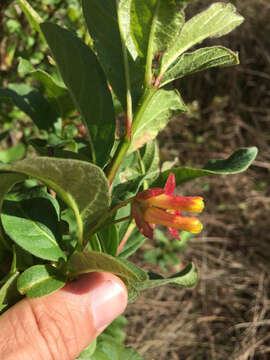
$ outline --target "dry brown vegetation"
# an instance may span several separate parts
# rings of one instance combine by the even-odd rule
[[[234,2],[246,19],[245,23],[229,36],[210,43],[220,43],[240,52],[241,65],[234,68],[212,70],[201,74],[197,74],[178,84],[183,96],[191,105],[190,114],[174,119],[159,138],[163,160],[179,158],[179,165],[190,165],[199,167],[206,163],[208,159],[225,157],[239,147],[256,145],[259,149],[259,154],[254,164],[247,172],[238,175],[207,178],[182,186],[179,190],[182,194],[202,195],[206,201],[206,207],[202,218],[204,226],[203,234],[194,238],[190,243],[187,250],[179,260],[193,260],[200,270],[200,281],[194,290],[180,290],[169,286],[147,292],[128,308],[129,325],[127,343],[135,346],[146,360],[198,360],[202,359],[221,360],[270,360],[270,237],[269,233],[270,197],[269,183],[270,155],[269,151],[270,141],[270,4],[268,0],[239,0]],[[195,11],[214,1],[200,1],[189,8]],[[137,255],[136,261],[143,262],[142,253]],[[155,247],[154,242],[146,246]]]

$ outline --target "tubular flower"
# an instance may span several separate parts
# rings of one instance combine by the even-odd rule
[[[179,240],[178,230],[182,230],[194,233],[200,233],[203,227],[200,221],[195,217],[188,217],[180,215],[182,210],[191,213],[199,213],[203,210],[204,206],[203,198],[199,197],[184,197],[176,195],[173,195],[175,188],[175,177],[173,173],[171,173],[168,178],[164,188],[153,188],[140,192],[135,198],[132,204],[132,214],[139,229],[142,234],[150,239],[153,239],[153,233],[156,224],[166,226],[173,237]]]

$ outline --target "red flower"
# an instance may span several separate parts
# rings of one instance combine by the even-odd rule
[[[153,239],[153,232],[156,224],[167,226],[169,231],[173,237],[179,239],[178,230],[182,230],[194,233],[200,233],[203,227],[200,221],[195,217],[190,217],[182,216],[180,211],[184,211],[192,213],[200,213],[204,207],[203,198],[199,197],[184,197],[176,195],[173,195],[175,188],[175,177],[173,173],[171,173],[168,178],[164,188],[155,188],[146,190],[139,193],[135,198],[132,204],[132,214],[139,229],[142,234],[150,239]]]

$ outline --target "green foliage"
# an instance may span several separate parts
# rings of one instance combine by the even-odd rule
[[[97,339],[95,351],[91,358],[87,356],[90,356],[86,353],[86,357],[80,357],[77,359],[81,358],[87,360],[120,360],[124,359],[131,360],[142,360],[139,354],[133,349],[129,347],[125,347],[123,343],[125,338],[125,334],[122,328],[127,325],[127,321],[124,316],[119,316]]]
[[[147,108],[144,112],[133,131],[133,139],[129,151],[131,152],[141,147],[146,143],[154,139],[158,134],[167,124],[174,114],[186,111],[186,106],[180,97],[177,90],[165,90],[161,89],[153,94],[148,104]]]
[[[7,308],[13,304],[15,299],[16,300],[20,298],[17,295],[17,280],[20,273],[17,270],[16,272],[8,274],[5,278],[1,280],[0,285],[0,314],[6,308]]]
[[[113,89],[123,106],[125,107],[125,95],[126,91],[124,65],[122,51],[122,47],[119,29],[117,23],[117,17],[115,1],[106,0],[101,3],[99,0],[82,0],[83,13],[85,18],[90,35],[94,43],[94,48],[97,54],[100,63]]]
[[[176,184],[179,185],[183,183],[203,176],[216,175],[221,175],[236,174],[246,170],[251,164],[256,157],[258,151],[256,147],[252,147],[250,148],[242,148],[235,151],[231,156],[226,159],[222,159],[212,160],[207,163],[202,169],[184,168],[178,168],[167,170],[160,174],[159,178],[154,182],[153,186],[164,186],[168,176],[170,173],[174,173],[176,180]]]
[[[65,285],[65,281],[53,266],[46,264],[48,265],[36,265],[31,267],[26,270],[19,276],[17,284],[18,290],[21,294],[25,294],[30,298],[40,297],[51,293],[61,288]]]
[[[42,157],[43,158],[26,159],[13,165],[2,167],[0,171],[11,171],[31,176],[41,181],[54,190],[65,203],[73,209],[76,219],[78,227],[78,236],[82,241],[83,229],[87,232],[91,224],[100,217],[102,213],[108,209],[109,205],[109,191],[107,181],[101,169],[94,165],[84,162],[80,162],[76,160],[58,159]]]
[[[136,227],[132,232],[127,241],[123,249],[119,254],[120,258],[127,258],[139,249],[143,244],[146,240],[145,236],[142,235]]]
[[[52,127],[54,122],[56,122],[57,116],[56,112],[51,108],[49,103],[42,94],[38,92],[31,87],[27,85],[21,84],[9,84],[9,87],[6,89],[0,89],[0,97],[12,100],[16,106],[32,119],[36,126],[43,130],[47,130]]]
[[[191,288],[195,286],[198,280],[198,273],[196,268],[194,264],[192,263],[188,265],[182,270],[182,271],[167,278],[164,278],[158,274],[153,273],[149,273],[149,280],[142,283],[136,283],[135,287],[136,287],[137,290],[143,290],[156,287],[167,284],[173,284],[181,286],[188,288]]]
[[[85,126],[88,131],[89,142],[93,146],[91,154],[93,162],[99,165],[104,165],[110,153],[114,139],[114,113],[112,99],[102,70],[93,52],[78,38],[71,33],[53,24],[45,23],[41,26],[43,31],[60,70],[63,78],[73,97],[79,110],[83,117]]]
[[[26,60],[21,58],[19,64],[18,69],[18,73],[22,76],[28,75],[32,77],[36,80],[42,85],[44,93],[46,94],[50,103],[53,108],[61,117],[65,117],[71,113],[75,110],[75,106],[70,94],[66,87],[65,87],[49,74],[42,70],[36,70],[30,62]]]
[[[25,155],[25,146],[21,143],[18,144],[5,150],[0,151],[0,162],[7,164],[7,163],[11,163],[24,157]]]
[[[27,251],[34,255],[43,259],[58,261],[62,258],[65,259],[66,257],[58,244],[59,240],[58,229],[58,220],[52,205],[47,199],[35,198],[35,199],[20,201],[5,201],[2,211],[1,218],[6,234],[17,244]]]
[[[186,249],[189,241],[194,235],[194,234],[182,231],[181,230],[180,237],[180,241],[177,239],[169,239],[164,233],[157,229],[155,231],[155,237],[154,241],[156,246],[152,249],[148,249],[144,251],[144,259],[149,263],[158,265],[162,270],[164,272],[168,272],[169,265],[170,266],[178,269],[180,264],[180,256]]]
[[[187,22],[182,27],[180,35],[170,45],[168,49],[162,58],[160,74],[164,74],[169,67],[176,61],[179,56],[196,44],[201,42],[208,37],[219,37],[228,33],[243,22],[243,17],[236,13],[236,9],[232,4],[218,3],[214,3],[206,10],[195,16]]]
[[[177,61],[174,65],[170,67],[164,75],[162,79],[161,86],[162,86],[170,82],[188,75],[197,72],[214,67],[221,66],[230,66],[239,64],[239,60],[238,55],[230,50],[220,46],[215,46],[211,47],[202,48],[190,53],[184,53]]]

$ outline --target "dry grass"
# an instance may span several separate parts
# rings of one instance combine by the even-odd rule
[[[185,99],[192,103],[190,115],[173,120],[167,129],[160,135],[161,153],[163,160],[179,158],[179,165],[201,166],[210,158],[225,157],[240,146],[258,146],[260,152],[254,166],[246,173],[232,176],[205,178],[183,186],[179,190],[184,194],[202,195],[206,200],[206,208],[202,217],[205,229],[202,235],[193,238],[187,251],[182,257],[185,261],[192,259],[200,269],[200,282],[194,290],[181,290],[171,287],[165,287],[147,292],[134,304],[130,305],[127,312],[129,321],[128,336],[127,342],[135,346],[146,360],[199,360],[203,359],[220,360],[270,360],[270,275],[269,271],[270,249],[269,215],[270,205],[269,175],[270,165],[270,122],[270,4],[268,0],[235,1],[239,11],[246,17],[246,22],[229,37],[222,39],[224,45],[240,51],[241,66],[231,69],[221,69],[192,76],[186,81],[178,85]],[[138,254],[136,261],[143,262],[142,254]],[[198,6],[214,1],[198,1]]]

